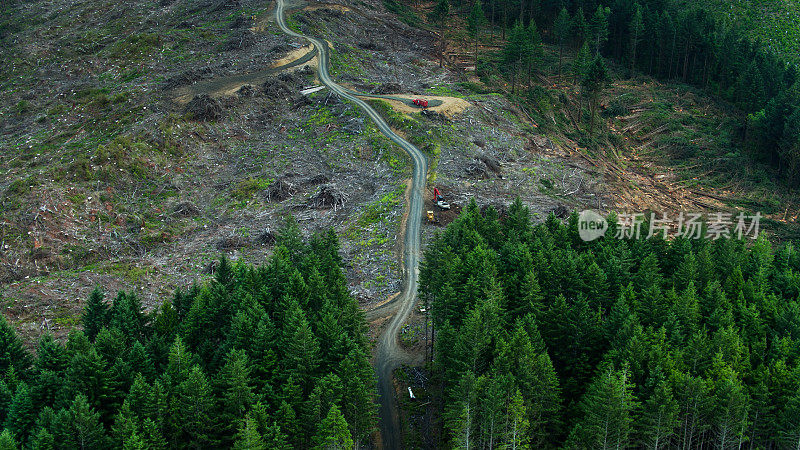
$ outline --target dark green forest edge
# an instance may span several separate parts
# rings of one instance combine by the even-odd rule
[[[800,311],[797,300],[800,289],[800,254],[790,243],[774,250],[768,241],[661,239],[615,239],[613,225],[605,237],[589,243],[580,240],[575,213],[565,224],[551,216],[543,224],[531,226],[528,209],[516,201],[502,221],[491,207],[482,214],[474,202],[429,246],[421,273],[420,295],[430,309],[435,338],[431,397],[441,410],[441,445],[458,448],[702,448],[796,448],[800,443]]]
[[[256,267],[221,260],[213,281],[176,294],[153,314],[145,314],[135,294],[119,293],[110,304],[104,301],[102,291],[96,290],[88,301],[82,319],[83,331],[73,330],[64,346],[46,335],[39,342],[35,358],[25,350],[4,318],[0,322],[0,420],[5,428],[0,436],[0,449],[25,448],[103,449],[218,448],[259,449],[304,448],[349,448],[368,440],[376,426],[375,379],[370,363],[365,320],[346,287],[335,235],[331,232],[303,242],[296,227],[288,227],[268,265]]]
[[[737,160],[727,165],[727,170],[734,171],[743,163],[761,162],[772,166],[785,183],[796,186],[800,181],[800,86],[794,44],[781,46],[753,38],[754,30],[743,28],[728,16],[727,1],[721,6],[705,2],[669,0],[611,0],[604,2],[593,0],[544,1],[540,0],[439,0],[429,19],[444,31],[449,10],[466,20],[468,33],[476,46],[477,74],[489,87],[500,73],[512,84],[511,98],[537,111],[540,103],[555,103],[545,87],[530,81],[545,61],[542,40],[557,46],[558,74],[572,77],[589,109],[586,119],[581,112],[578,122],[588,121],[586,134],[572,125],[567,132],[584,146],[597,150],[602,144],[594,134],[599,103],[612,75],[605,61],[614,61],[614,75],[622,77],[644,74],[663,80],[694,86],[725,102],[738,123],[715,133],[714,138],[725,149],[715,158],[718,166],[725,166],[725,159]],[[476,43],[487,40],[490,32],[508,39],[499,53],[489,51],[479,55]],[[758,15],[762,4],[737,5]],[[611,104],[605,114],[614,116],[623,105]],[[539,117],[541,126],[549,127],[549,120]],[[740,154],[749,156],[749,162],[733,157]],[[571,55],[578,53],[568,66],[566,56]],[[527,80],[529,89],[517,90]],[[397,5],[393,0],[387,0],[389,5]]]

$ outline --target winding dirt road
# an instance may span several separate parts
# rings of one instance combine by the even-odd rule
[[[416,147],[392,131],[390,127],[374,109],[357,96],[372,96],[355,92],[340,86],[329,77],[329,50],[326,42],[316,38],[304,36],[289,29],[285,21],[285,0],[277,0],[275,15],[276,21],[283,32],[292,36],[306,39],[315,46],[319,57],[318,77],[322,83],[335,93],[359,106],[374,122],[381,132],[406,151],[413,161],[414,166],[404,240],[404,285],[402,293],[392,302],[397,304],[396,311],[379,340],[375,360],[375,365],[380,401],[380,426],[383,449],[399,449],[402,443],[399,421],[392,383],[392,371],[402,363],[410,360],[410,356],[399,347],[398,334],[400,328],[411,312],[417,298],[418,270],[420,251],[420,231],[423,209],[423,192],[427,173],[427,161],[425,155]]]

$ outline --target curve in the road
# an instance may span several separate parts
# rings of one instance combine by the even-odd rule
[[[321,82],[336,94],[356,104],[371,118],[382,133],[406,151],[413,161],[414,168],[405,230],[404,261],[405,282],[396,312],[379,339],[375,361],[375,365],[380,401],[380,425],[383,448],[390,449],[399,448],[401,444],[400,428],[392,385],[392,372],[404,359],[405,354],[399,347],[397,337],[400,328],[412,311],[417,296],[417,283],[420,248],[420,231],[423,209],[423,191],[426,178],[427,162],[425,155],[416,147],[392,131],[383,118],[370,106],[355,95],[363,95],[342,87],[331,79],[329,73],[329,50],[326,42],[319,39],[302,35],[293,31],[286,25],[284,13],[285,0],[278,0],[275,12],[276,21],[283,32],[292,36],[305,39],[312,43],[317,50],[319,58],[318,76]]]

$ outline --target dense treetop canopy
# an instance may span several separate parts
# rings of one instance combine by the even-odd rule
[[[83,331],[73,330],[64,346],[45,334],[40,341],[34,357],[25,350],[5,319],[0,319],[0,423],[4,429],[0,442],[40,448],[302,448],[339,446],[344,449],[367,440],[376,425],[375,380],[369,361],[363,314],[347,291],[335,235],[331,232],[303,241],[296,227],[289,227],[282,234],[269,263],[258,268],[222,259],[211,282],[177,293],[156,311],[146,314],[135,294],[121,292],[109,303],[99,288],[91,295],[82,318]]]
[[[434,368],[444,390],[444,425],[449,440],[454,446],[484,448],[500,445],[560,446],[597,448],[639,446],[654,448],[729,447],[747,443],[757,448],[796,446],[800,440],[800,274],[800,255],[790,243],[774,250],[767,240],[615,239],[613,229],[604,237],[588,243],[580,239],[574,213],[565,225],[551,216],[543,223],[532,227],[527,209],[517,200],[501,221],[492,207],[482,213],[473,202],[426,250],[419,295],[430,305],[435,335]]]

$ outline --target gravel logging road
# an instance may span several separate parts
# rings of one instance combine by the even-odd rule
[[[409,360],[409,356],[399,347],[398,332],[413,309],[417,295],[418,271],[420,251],[420,236],[423,208],[423,191],[426,179],[427,163],[425,155],[416,147],[393,132],[389,126],[375,110],[356,95],[363,95],[342,87],[331,79],[329,73],[329,51],[327,42],[316,38],[304,36],[289,29],[284,16],[285,0],[277,0],[277,5],[275,10],[277,23],[286,34],[311,41],[318,53],[319,61],[318,76],[321,82],[332,91],[362,108],[375,123],[382,133],[405,150],[413,161],[414,166],[409,204],[408,208],[404,241],[404,284],[403,291],[394,302],[398,302],[395,314],[379,339],[375,361],[375,366],[380,400],[380,426],[383,448],[388,449],[400,448],[401,442],[399,419],[392,384],[392,371],[402,363]]]

